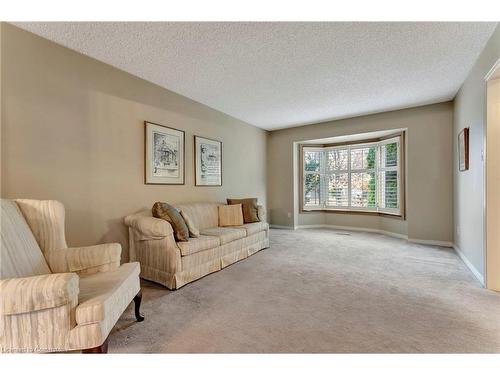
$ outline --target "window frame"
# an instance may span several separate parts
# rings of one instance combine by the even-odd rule
[[[299,170],[300,174],[299,209],[299,213],[321,213],[354,214],[383,216],[405,220],[406,208],[405,190],[406,186],[405,162],[406,158],[405,151],[405,130],[382,137],[348,142],[325,144],[299,144],[300,163]],[[304,149],[310,150],[315,149],[319,151],[325,151],[325,149],[347,149],[348,158],[347,162],[348,168],[346,171],[338,169],[338,173],[348,173],[348,202],[349,206],[343,207],[335,207],[322,205],[305,207],[304,183],[306,174],[326,174],[331,175],[333,170],[329,169],[326,158],[327,152],[322,153],[324,159],[318,172],[308,172],[304,170]],[[375,172],[378,179],[380,171],[390,171],[392,170],[398,170],[398,191],[399,209],[379,208],[372,209],[365,207],[356,207],[351,206],[351,173]],[[395,167],[379,167],[380,160],[377,160],[376,168],[352,169],[351,160],[351,149],[365,148],[373,144],[379,147],[383,145],[393,143],[394,138],[399,138],[398,147],[398,159],[399,165]],[[326,179],[321,179],[320,188],[320,197],[328,194],[328,187],[324,180]],[[377,183],[375,193],[378,198],[379,192],[379,183]],[[378,152],[377,158],[381,156]]]

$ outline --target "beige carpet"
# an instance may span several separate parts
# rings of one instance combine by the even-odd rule
[[[143,282],[143,310],[146,320],[141,323],[134,322],[131,307],[125,312],[110,336],[109,352],[157,353],[174,352],[192,353],[211,352],[227,353],[242,352],[260,353],[285,352],[301,353],[380,352],[500,352],[500,294],[483,289],[452,249],[419,245],[377,234],[357,233],[344,234],[331,230],[310,229],[297,231],[271,230],[271,247],[243,261],[172,292],[156,284]]]

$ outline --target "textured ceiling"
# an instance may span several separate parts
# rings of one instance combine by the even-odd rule
[[[14,23],[18,26],[152,82],[261,128],[274,129],[318,122],[450,100],[454,97],[495,27],[495,23],[231,23],[116,23]]]

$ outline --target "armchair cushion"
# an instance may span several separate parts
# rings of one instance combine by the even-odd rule
[[[0,235],[1,239],[0,244],[0,279],[27,277],[31,276],[49,274],[50,270],[38,244],[29,227],[18,206],[14,201],[6,199],[1,199],[0,209],[1,211],[0,218],[1,228]]]
[[[68,304],[77,298],[79,291],[79,279],[77,275],[73,273],[59,273],[28,277],[0,280],[1,312],[2,315],[9,315],[33,312],[44,309],[53,308]]]
[[[80,278],[80,293],[78,299],[78,305],[76,309],[76,321],[78,325],[82,325],[101,322],[104,322],[106,327],[111,329],[119,317],[139,290],[139,277],[140,267],[138,262],[133,262],[124,264],[115,270],[103,273],[98,273],[88,276],[84,276]]]

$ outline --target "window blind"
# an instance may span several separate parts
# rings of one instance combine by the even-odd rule
[[[316,147],[304,146],[302,155],[303,159],[303,194],[302,198],[304,210],[338,210],[367,211],[380,212],[401,215],[400,193],[401,185],[401,150],[400,146],[401,136],[397,136],[383,141],[336,146]]]

